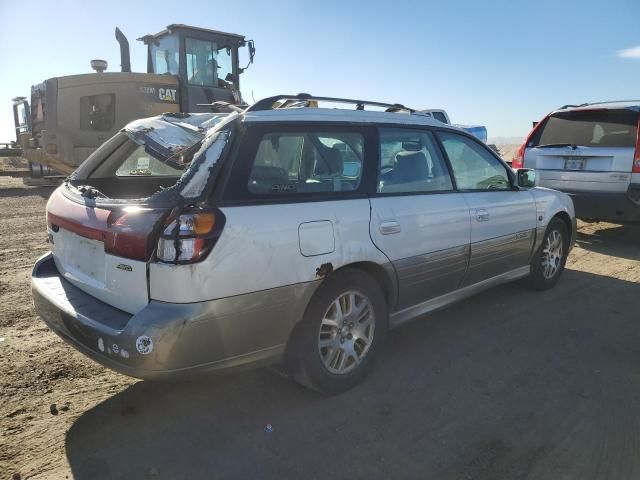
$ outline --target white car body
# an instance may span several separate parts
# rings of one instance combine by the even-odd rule
[[[486,146],[463,131],[423,115],[310,108],[289,108],[232,114],[221,120],[206,117],[207,127],[196,131],[202,140],[192,161],[173,187],[163,186],[149,197],[109,196],[97,191],[117,184],[132,185],[154,182],[155,176],[140,179],[108,177],[109,159],[132,142],[124,136],[111,140],[82,166],[71,180],[54,192],[47,207],[51,252],[34,266],[33,289],[37,309],[49,326],[84,353],[116,370],[141,378],[171,377],[191,371],[215,370],[258,362],[281,361],[293,332],[321,284],[346,267],[358,269],[376,279],[384,289],[391,327],[489,287],[531,274],[531,263],[553,218],[565,223],[569,249],[575,240],[575,216],[569,196],[546,188],[517,188],[514,172]],[[343,150],[337,172],[324,172],[316,159],[313,175],[321,179],[299,183],[299,188],[334,187],[328,194],[297,192],[289,199],[275,180],[264,198],[234,192],[234,177],[242,179],[243,163],[254,158],[240,153],[274,132],[322,132],[334,130],[362,137],[361,165],[347,176]],[[402,140],[390,173],[377,160],[375,137],[386,133],[430,139],[430,172],[423,185],[435,182],[435,163],[446,167],[439,178],[456,186],[442,141],[448,138],[479,150],[502,175],[503,189],[399,190],[417,187],[413,177],[403,182],[380,179],[391,174],[400,178],[401,164],[414,168],[426,146]],[[171,218],[182,218],[178,208],[215,208],[214,245],[197,261],[178,261],[186,248]],[[187,148],[172,141],[172,132],[178,121],[163,117],[152,120],[167,127],[152,130],[153,144],[174,160]],[[145,149],[144,120],[124,131]],[[162,258],[164,248],[175,248],[175,261]],[[142,150],[134,150],[141,166],[150,164]],[[144,241],[135,238],[137,225],[146,225]],[[280,152],[282,137],[264,144]],[[132,235],[132,244],[117,245]]]

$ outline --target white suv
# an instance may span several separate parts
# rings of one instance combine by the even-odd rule
[[[338,392],[353,386],[370,370],[389,328],[503,282],[528,276],[537,289],[556,284],[576,235],[572,200],[565,194],[533,186],[534,171],[521,170],[517,176],[495,153],[469,134],[399,105],[295,95],[263,99],[239,115],[173,114],[137,121],[105,143],[51,196],[46,209],[51,251],[34,266],[32,285],[34,301],[43,320],[64,339],[95,360],[115,370],[140,378],[164,378],[260,363],[283,363],[295,379],[322,392]],[[356,110],[298,107],[311,101],[356,103]],[[387,111],[363,110],[372,104]]]
[[[589,220],[603,220],[617,222],[640,222],[640,137],[638,133],[640,122],[640,101],[619,101],[565,106],[551,113],[536,125],[512,161],[512,168],[522,167],[536,169],[540,185],[568,192],[574,200],[577,216]]]

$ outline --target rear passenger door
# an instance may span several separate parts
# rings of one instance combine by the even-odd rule
[[[471,246],[469,268],[463,284],[470,285],[528,264],[535,237],[536,217],[536,210],[534,197],[530,191],[514,188],[506,166],[485,146],[476,140],[464,135],[452,132],[438,132],[438,136],[443,146],[453,171],[457,187],[464,197],[469,207],[471,227]]]
[[[455,192],[449,170],[432,132],[427,130],[408,128],[380,128],[379,133],[379,152],[376,188],[371,198],[371,214],[370,233],[375,245],[388,257],[397,272],[399,283],[399,309],[403,309],[456,289],[463,278],[467,264],[470,235],[469,209],[463,195]]]

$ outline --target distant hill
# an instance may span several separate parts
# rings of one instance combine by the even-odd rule
[[[493,137],[488,140],[487,144],[491,145],[495,145],[498,149],[499,153],[504,160],[510,162],[518,149],[521,145],[524,140],[524,137]]]
[[[508,144],[521,144],[524,140],[524,136],[514,136],[512,137],[490,137],[487,143],[490,144],[500,145],[501,144],[505,145]]]
[[[496,144],[499,151],[500,156],[506,161],[510,162],[522,143],[512,143],[510,144]]]

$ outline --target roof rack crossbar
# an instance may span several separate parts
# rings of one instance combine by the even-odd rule
[[[307,102],[312,101],[319,101],[335,103],[343,103],[354,104],[357,110],[363,110],[365,105],[371,106],[382,107],[386,108],[386,112],[392,112],[405,111],[413,114],[416,110],[397,103],[393,104],[371,101],[331,97],[314,96],[306,93],[300,93],[296,95],[277,95],[260,100],[247,108],[245,111],[246,112],[271,110],[281,108],[287,108],[286,101],[291,100],[295,100]],[[279,105],[274,105],[281,100],[286,102]]]

